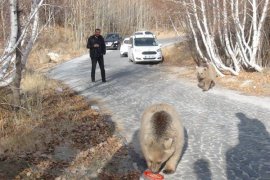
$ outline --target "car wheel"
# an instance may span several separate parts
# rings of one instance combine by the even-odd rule
[[[132,53],[132,58],[131,59],[133,63],[135,61],[134,56]]]
[[[132,60],[133,54],[130,59],[130,56],[128,56],[129,61],[132,62],[133,62],[133,58]]]
[[[133,63],[136,64],[138,63],[136,62],[134,56],[132,56],[133,58]]]
[[[162,56],[161,64],[162,63],[164,62],[164,56]]]

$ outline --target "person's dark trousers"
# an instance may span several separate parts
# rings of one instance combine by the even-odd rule
[[[102,81],[105,82],[106,82],[105,71],[104,66],[104,62],[103,55],[102,57],[96,58],[91,58],[92,63],[92,67],[91,76],[92,82],[95,82],[95,75],[96,65],[98,61],[99,65],[101,72]]]

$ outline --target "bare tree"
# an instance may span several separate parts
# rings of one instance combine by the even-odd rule
[[[18,110],[20,105],[20,86],[21,82],[22,66],[22,61],[21,42],[19,42],[17,48],[16,46],[15,65],[15,73],[13,82],[12,86],[13,96],[13,101],[15,108],[15,110]],[[16,38],[17,43],[21,34],[21,28],[20,15],[19,6],[19,2],[17,1],[12,0],[11,2],[11,6],[14,6],[14,9],[11,10],[15,10],[14,13],[15,17],[14,18],[15,23],[14,26],[16,26],[17,31]]]
[[[33,47],[33,45],[37,38],[38,34],[38,28],[39,16],[38,11],[42,4],[43,4],[43,0],[33,0],[30,14],[28,16],[23,29],[21,29],[22,26],[20,21],[22,18],[20,14],[21,10],[19,10],[19,1],[15,0],[10,0],[10,29],[11,31],[9,40],[3,54],[0,59],[0,86],[4,86],[11,85],[13,91],[14,99],[14,106],[19,108],[20,104],[20,86],[22,71],[24,68],[28,58],[29,54]]]
[[[16,0],[10,0],[10,25],[11,29],[10,38],[7,46],[3,55],[0,60],[0,85],[3,86],[9,85],[9,84],[13,81],[15,73],[14,75],[15,66],[14,65],[15,57],[13,54],[17,47],[19,43],[17,43],[18,39],[18,11],[17,13],[18,8],[18,4]]]
[[[269,0],[264,0],[260,1],[256,0],[229,0],[231,1],[225,0],[220,1],[218,0],[185,0],[183,3],[186,9],[187,17],[187,21],[196,46],[196,49],[202,61],[213,63],[216,67],[217,72],[222,75],[224,71],[228,71],[234,75],[238,75],[241,68],[252,69],[261,72],[262,68],[259,63],[262,52],[261,51],[261,46],[264,39],[262,39],[262,33],[264,29],[264,24],[266,19],[269,6]]]
[[[1,24],[0,25],[1,25],[1,29],[2,31],[0,32],[0,36],[4,37],[3,38],[3,41],[6,41],[6,30],[7,32],[6,25],[6,14],[4,10],[7,4],[7,0],[2,0],[0,3],[0,20]]]

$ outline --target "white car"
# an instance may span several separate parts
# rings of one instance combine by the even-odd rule
[[[120,47],[120,56],[123,57],[128,55],[128,47],[130,44],[130,38],[125,38],[122,43]]]
[[[137,31],[133,34],[136,35],[151,35],[155,38],[157,37],[154,35],[155,34],[149,31]]]
[[[142,62],[161,62],[163,59],[163,57],[161,49],[161,44],[158,44],[157,40],[156,39],[153,35],[132,35],[130,39],[130,44],[128,48],[128,58],[135,63]]]

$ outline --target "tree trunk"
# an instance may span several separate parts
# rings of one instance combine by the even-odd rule
[[[20,104],[21,106],[20,95],[20,86],[21,82],[22,66],[22,59],[21,46],[21,42],[20,42],[16,49],[15,70],[15,75],[14,80],[12,85],[13,97],[13,102],[14,108],[16,111],[19,110]],[[21,34],[21,30],[20,19],[19,5],[17,0],[15,0],[14,3],[16,3],[17,28],[17,41],[18,41]]]

